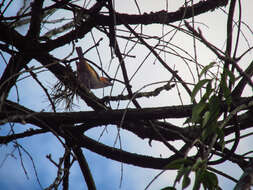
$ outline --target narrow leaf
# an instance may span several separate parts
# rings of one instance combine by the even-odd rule
[[[175,160],[169,163],[169,164],[165,166],[165,169],[178,169],[182,167],[183,165],[187,165],[191,164],[191,161],[190,161],[186,159],[179,159]]]
[[[184,175],[184,176],[182,184],[182,189],[184,189],[189,186],[191,181],[188,175]]]
[[[205,102],[201,102],[197,104],[193,107],[192,114],[192,122],[197,122],[201,119],[202,115],[201,117],[201,112],[206,108],[207,104]]]
[[[206,76],[207,71],[211,68],[217,63],[215,62],[211,62],[211,63],[204,67],[201,72],[200,74],[200,78],[204,73]]]
[[[197,83],[192,92],[191,99],[192,102],[194,100],[196,95],[201,88],[207,83],[210,82],[210,79],[203,79],[205,80],[201,80]]]

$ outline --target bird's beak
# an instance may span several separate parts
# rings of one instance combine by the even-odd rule
[[[114,84],[110,81],[112,80],[104,77],[100,77],[101,82],[102,82],[107,86],[111,86]]]

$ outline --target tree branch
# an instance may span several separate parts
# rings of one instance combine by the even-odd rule
[[[35,0],[37,1],[32,2],[31,7],[32,10],[31,15],[30,26],[28,30],[27,37],[34,40],[37,40],[39,36],[41,29],[40,31],[40,27],[42,19],[42,15],[43,13],[42,8],[44,0]]]

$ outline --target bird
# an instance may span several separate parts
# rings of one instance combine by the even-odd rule
[[[78,55],[79,60],[80,61],[76,62],[77,72],[77,78],[80,83],[81,87],[83,85],[90,90],[90,89],[94,89],[103,88],[108,86],[112,86],[112,84],[108,78],[104,77],[99,77],[99,76],[96,71],[92,68],[92,66],[88,64],[86,60],[84,58],[82,52],[82,48],[80,47],[76,47],[76,51]]]

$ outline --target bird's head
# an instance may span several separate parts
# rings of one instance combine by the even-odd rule
[[[110,80],[111,79],[109,79],[105,77],[99,77],[100,81],[100,84],[98,85],[99,87],[97,88],[104,88],[102,87],[112,86],[113,85]]]

